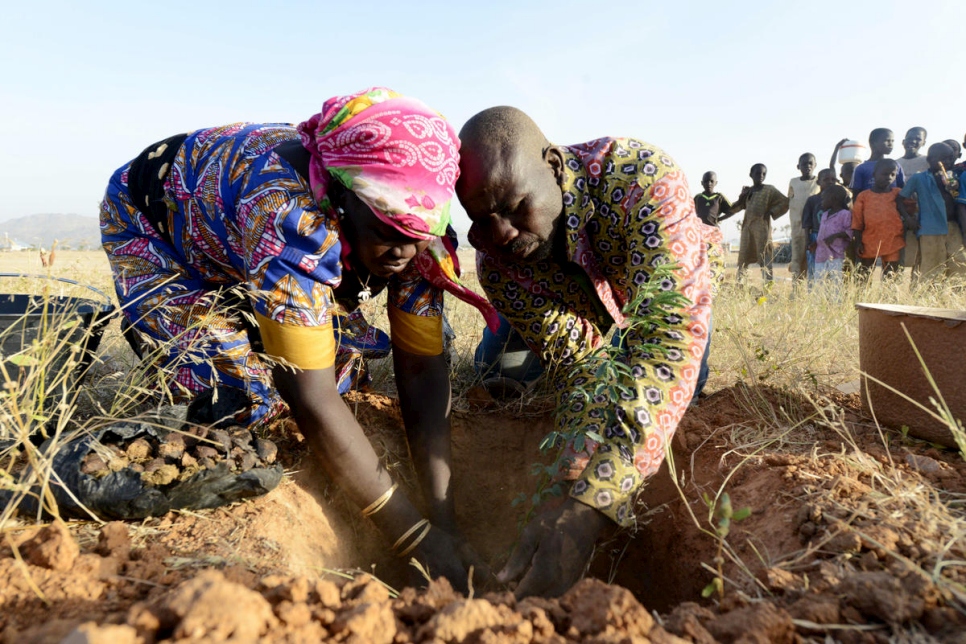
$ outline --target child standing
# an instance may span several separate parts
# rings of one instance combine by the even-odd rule
[[[705,224],[717,227],[720,222],[733,215],[731,202],[723,195],[714,190],[717,183],[717,177],[715,171],[707,171],[702,177],[703,192],[699,193],[694,197],[696,212],[699,217]]]
[[[870,274],[874,269],[877,258],[881,260],[883,269],[882,275],[883,279],[896,273],[900,266],[900,253],[905,244],[905,226],[896,204],[896,199],[901,189],[890,187],[895,180],[898,170],[898,163],[890,159],[880,159],[875,166],[873,187],[860,193],[855,200],[852,215],[851,227],[858,258],[863,270]]]
[[[818,172],[817,182],[820,192],[809,197],[804,204],[802,215],[802,229],[807,241],[807,276],[810,285],[815,278],[815,254],[817,243],[817,237],[820,224],[820,214],[822,210],[822,193],[831,186],[837,184],[834,168],[826,168]]]
[[[848,161],[842,163],[840,174],[842,185],[850,187],[855,168],[860,164],[856,161]],[[850,139],[844,138],[835,145],[828,167],[834,171],[838,158],[840,150]]]
[[[900,192],[897,206],[908,228],[917,234],[919,248],[913,274],[913,284],[918,280],[917,274],[929,279],[941,276],[947,260],[946,237],[949,232],[947,209],[947,199],[952,196],[946,191],[943,164],[951,159],[954,154],[953,150],[944,143],[936,143],[929,147],[927,157],[929,169],[913,176]],[[918,215],[911,215],[905,205],[904,199],[915,197],[918,208]]]
[[[871,189],[874,183],[873,175],[876,162],[892,153],[894,142],[894,135],[891,130],[884,128],[876,128],[870,133],[869,140],[871,152],[870,160],[858,165],[853,173],[850,185],[853,198],[856,198],[861,191]],[[900,167],[893,187],[903,187],[905,177]]]
[[[745,214],[741,229],[737,276],[737,280],[741,282],[750,264],[757,263],[761,266],[763,280],[767,284],[773,283],[773,273],[772,269],[773,253],[771,233],[771,221],[783,215],[788,209],[788,199],[773,185],[763,183],[767,173],[765,164],[759,163],[752,166],[749,176],[753,179],[753,186],[744,186],[732,209],[736,213],[745,209]]]
[[[908,178],[917,173],[928,169],[928,163],[925,156],[919,154],[919,151],[926,141],[927,132],[924,128],[917,126],[908,130],[902,144],[905,151],[903,156],[896,160],[903,173],[904,177]]]
[[[915,174],[928,170],[928,162],[925,156],[921,155],[919,151],[926,141],[928,132],[923,128],[918,126],[909,129],[902,142],[905,152],[897,161],[906,180]],[[915,232],[907,229],[906,234],[906,244],[901,254],[904,266],[912,268],[914,276],[918,269],[915,266],[916,258],[918,254],[918,240]],[[906,200],[905,206],[910,215],[916,215],[917,207],[914,199]]]
[[[848,189],[837,184],[830,187],[822,193],[822,206],[824,211],[817,236],[816,261],[816,272],[819,278],[838,286],[842,282],[843,268],[846,251],[851,241],[851,213],[849,209],[850,199]]]
[[[806,256],[807,238],[802,225],[802,216],[805,203],[809,197],[818,193],[817,179],[813,174],[817,164],[814,154],[806,153],[800,156],[797,167],[802,176],[790,180],[788,190],[789,213],[791,236],[791,260],[789,269],[795,280],[803,279],[807,273],[807,260]]]

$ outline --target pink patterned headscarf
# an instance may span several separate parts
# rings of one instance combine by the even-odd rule
[[[445,234],[451,220],[450,207],[459,173],[459,139],[453,127],[439,114],[416,99],[402,96],[391,90],[376,87],[351,95],[331,98],[323,104],[323,110],[298,126],[303,146],[310,152],[309,180],[316,202],[330,215],[334,209],[327,195],[329,182],[335,179],[361,199],[380,220],[413,239],[432,240],[430,246],[413,260],[423,276],[430,282],[478,308],[491,328],[495,329],[499,323],[496,312],[486,299],[468,289],[460,282],[458,259]]]

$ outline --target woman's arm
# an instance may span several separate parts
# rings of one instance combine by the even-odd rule
[[[433,524],[453,534],[457,534],[454,503],[451,492],[451,436],[449,419],[451,396],[449,372],[444,355],[428,356],[414,354],[394,345],[392,353],[396,384],[399,392],[400,405],[415,468]]]
[[[335,483],[362,509],[384,495],[394,483],[352,413],[339,396],[336,386],[333,368],[301,370],[278,366],[272,371],[276,386],[291,410],[294,419],[310,446],[313,457]],[[457,588],[467,589],[467,576],[457,554],[458,543],[443,530],[432,529],[412,554],[436,574],[443,575]],[[423,517],[402,491],[398,489],[383,508],[369,517],[390,542],[394,542],[420,521]],[[401,547],[412,542],[414,537],[409,537]]]

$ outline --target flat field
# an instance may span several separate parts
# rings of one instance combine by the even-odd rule
[[[797,289],[783,279],[772,288],[735,285],[730,274],[715,303],[709,393],[690,408],[675,436],[667,463],[640,495],[638,528],[614,531],[598,546],[586,579],[562,598],[516,600],[492,579],[478,581],[472,598],[458,597],[441,581],[420,592],[408,587],[421,579],[413,567],[388,555],[389,546],[325,477],[311,468],[306,446],[291,421],[278,421],[260,433],[276,442],[286,472],[279,487],[264,496],[212,510],[175,512],[137,522],[72,521],[65,527],[6,512],[0,554],[0,625],[7,642],[57,642],[79,627],[93,641],[142,642],[164,641],[533,642],[595,641],[710,642],[962,642],[966,621],[966,460],[959,450],[914,439],[916,427],[884,427],[861,405],[857,301],[966,309],[964,285],[945,283],[910,293],[907,283],[849,285],[838,291]],[[538,449],[552,424],[552,398],[538,386],[520,399],[495,401],[482,391],[472,369],[472,355],[483,321],[465,304],[449,302],[448,317],[457,333],[453,409],[454,486],[463,534],[493,570],[502,566],[531,507],[529,500],[539,485],[531,467],[552,458]],[[113,322],[109,326],[67,431],[82,432],[125,417],[137,363]],[[416,498],[416,487],[388,365],[374,365],[374,389],[345,399],[398,481]],[[49,274],[89,284],[114,296],[107,261],[100,252],[58,252]],[[36,253],[0,253],[0,272],[47,273]],[[24,476],[12,447],[3,452],[7,487],[15,489]],[[8,393],[0,406],[5,419],[24,419],[26,403]],[[5,278],[11,292],[35,292],[46,281]],[[378,298],[365,312],[377,325],[385,322]],[[474,280],[472,256],[463,252],[466,280]],[[56,294],[81,294],[87,289],[58,284]],[[910,364],[910,378],[922,371]]]

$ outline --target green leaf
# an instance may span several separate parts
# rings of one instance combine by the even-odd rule
[[[708,598],[713,594],[720,591],[718,590],[723,587],[723,583],[720,578],[716,578],[703,589],[701,594],[703,598]]]
[[[746,518],[752,514],[752,509],[747,506],[738,509],[733,512],[731,519],[734,521],[740,521]]]
[[[22,353],[8,357],[9,362],[19,367],[31,366],[35,366],[39,364],[39,360],[34,356]]]
[[[598,433],[593,431],[586,431],[586,437],[598,443],[603,443],[605,439]]]

